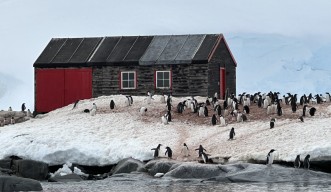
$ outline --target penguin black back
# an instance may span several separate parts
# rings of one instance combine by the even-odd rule
[[[297,155],[297,156],[294,162],[294,167],[296,168],[300,168],[300,155]]]
[[[235,136],[235,132],[233,126],[230,131],[229,138],[229,140],[233,140],[234,136]]]
[[[112,99],[110,102],[110,109],[114,109],[115,105],[115,103]]]
[[[303,164],[304,169],[309,169],[310,167],[310,162],[309,158],[310,160],[310,155],[308,154],[305,158]]]
[[[166,149],[165,155],[169,154],[168,155],[168,159],[169,157],[171,160],[172,156],[172,152],[171,148],[167,146]]]

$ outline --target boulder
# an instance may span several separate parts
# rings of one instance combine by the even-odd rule
[[[157,173],[166,173],[171,170],[180,165],[181,163],[181,162],[170,160],[154,160],[147,163],[144,168],[148,171],[149,174],[153,176]]]
[[[118,164],[111,170],[111,174],[128,173],[130,173],[136,171],[144,166],[144,163],[138,160],[131,158],[127,158],[118,162]]]
[[[13,169],[16,173],[17,176],[34,179],[37,180],[45,180],[48,176],[49,171],[48,170],[48,164],[41,162],[30,160],[26,160],[20,159],[22,160],[14,160],[13,163]]]
[[[165,174],[165,177],[169,176],[171,177],[185,179],[191,178],[193,179],[197,179],[210,178],[219,176],[223,176],[227,173],[222,170],[216,165],[212,164],[207,164],[189,163],[183,163],[174,169]]]
[[[0,176],[0,191],[6,192],[7,191],[41,191],[43,190],[41,185],[40,182],[37,181],[32,179],[22,178],[14,176]]]

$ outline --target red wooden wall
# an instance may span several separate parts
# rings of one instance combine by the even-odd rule
[[[86,68],[81,69],[36,69],[36,80],[35,91],[36,95],[35,102],[35,111],[39,113],[44,112],[48,112],[61,107],[65,106],[74,102],[79,99],[88,99],[92,97],[92,69]]]

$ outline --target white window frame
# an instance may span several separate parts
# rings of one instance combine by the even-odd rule
[[[157,84],[155,85],[157,89],[170,89],[171,87],[171,79],[172,79],[171,75],[171,71],[170,70],[168,71],[156,71],[156,78],[155,76],[156,80],[155,83]],[[158,77],[158,73],[160,73],[161,72],[165,73],[165,72],[169,73],[169,80],[168,78],[169,82],[169,87],[162,87],[158,86],[158,79],[159,81]],[[163,81],[165,80],[167,79],[163,79]]]
[[[136,89],[136,71],[122,71],[121,74],[121,89]],[[128,78],[129,79],[125,80],[123,78],[123,74],[125,74],[125,73],[129,74],[133,73],[134,75],[134,80],[133,78],[134,83],[134,87],[123,87],[123,81],[128,81],[129,83],[130,79]],[[129,77],[129,75],[127,76]]]

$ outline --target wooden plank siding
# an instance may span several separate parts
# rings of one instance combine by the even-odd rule
[[[119,94],[128,95],[128,94],[135,95],[146,95],[148,91],[149,91],[155,94],[168,94],[170,93],[174,96],[196,96],[198,95],[205,96],[208,91],[208,64],[181,64],[179,65],[165,65],[143,66],[128,66],[118,65],[94,67],[93,70],[93,97],[97,97],[105,95]],[[169,70],[172,74],[172,89],[156,89],[154,83],[154,75],[155,71],[167,71]],[[136,89],[120,89],[120,75],[119,77],[121,71],[136,71],[137,79],[137,85]]]
[[[225,68],[226,78],[225,77],[226,84],[226,88],[230,89],[229,90],[229,93],[233,93],[236,94],[236,65],[233,60],[229,51],[223,39],[221,39],[221,41],[216,49],[214,54],[209,63],[209,83],[208,88],[209,92],[208,94],[212,96],[212,95],[217,91],[219,95],[220,84],[219,86],[220,74],[220,67],[224,67]],[[217,82],[217,84],[214,83]]]

